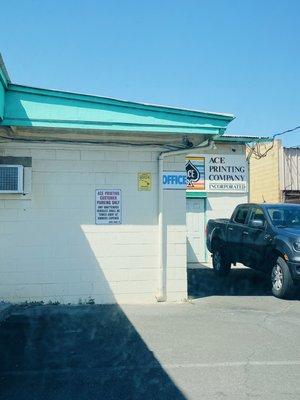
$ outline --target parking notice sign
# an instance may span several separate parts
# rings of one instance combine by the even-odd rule
[[[110,225],[117,224],[122,224],[122,199],[121,194],[122,194],[120,189],[96,189],[96,216],[95,220],[96,224]]]

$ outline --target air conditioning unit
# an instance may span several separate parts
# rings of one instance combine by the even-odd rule
[[[3,193],[23,193],[23,166],[21,165],[0,165],[0,194]]]

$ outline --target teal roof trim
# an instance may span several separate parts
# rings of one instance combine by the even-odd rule
[[[166,133],[171,134],[194,134],[221,135],[234,116],[230,114],[222,114],[200,111],[178,109],[170,107],[151,105],[88,95],[28,87],[19,85],[9,84],[5,99],[4,119],[0,125],[17,126],[27,126],[62,128],[75,128],[138,132]]]
[[[247,136],[236,136],[224,135],[213,139],[217,142],[226,142],[244,144],[255,142],[269,142],[273,140],[272,138],[268,137]]]
[[[10,84],[10,79],[4,63],[1,53],[0,54],[0,85],[2,82],[2,87],[3,85],[6,89],[8,85],[9,82]]]
[[[206,118],[209,118],[225,120],[230,122],[235,118],[234,115],[225,113],[217,113],[206,111],[185,109],[152,104],[142,103],[99,96],[87,94],[83,94],[49,89],[31,87],[22,85],[10,84],[9,89],[15,91],[40,95],[62,98],[72,100],[76,100],[106,104],[113,105],[120,107],[126,107],[151,110],[170,113],[187,115],[199,117],[201,115]]]
[[[186,198],[207,198],[207,192],[195,191],[186,191]]]
[[[2,70],[1,67],[1,63],[0,65],[0,85],[2,85],[2,87],[6,89],[8,84],[7,80],[6,79],[5,75]]]
[[[5,89],[4,85],[0,82],[0,122],[3,119],[4,113],[5,94]]]
[[[2,58],[1,53],[0,54],[0,121],[3,119],[4,115],[5,94],[8,84],[9,80],[10,82],[9,77],[7,71]]]

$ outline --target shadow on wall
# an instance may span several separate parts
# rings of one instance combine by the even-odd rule
[[[207,256],[206,253],[206,248],[204,246],[201,246],[201,238],[198,238],[198,242],[196,242],[196,246],[197,245],[199,249],[198,254],[195,253],[193,244],[192,244],[190,239],[187,236],[186,244],[187,258],[187,262],[190,264],[195,264],[197,265],[202,262],[206,262],[206,260],[205,260]],[[199,261],[199,257],[201,257],[202,255],[201,261]]]

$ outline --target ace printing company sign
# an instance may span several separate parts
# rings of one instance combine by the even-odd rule
[[[224,192],[238,192],[242,193],[247,192],[248,184],[248,175],[246,159],[244,155],[223,155],[208,154],[204,155],[187,156],[186,160],[186,174],[178,172],[164,172],[163,177],[163,189],[186,189],[187,191]]]

